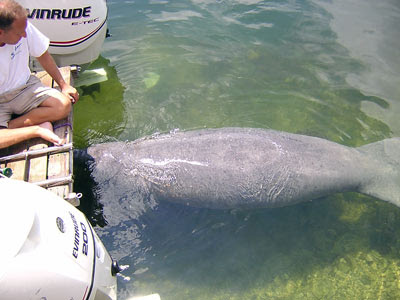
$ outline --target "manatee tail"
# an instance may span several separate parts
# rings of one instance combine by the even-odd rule
[[[389,202],[399,207],[400,207],[400,138],[393,138],[366,145],[358,148],[359,151],[365,154],[370,162],[372,167],[376,167],[375,175],[370,182],[361,187],[360,192]]]

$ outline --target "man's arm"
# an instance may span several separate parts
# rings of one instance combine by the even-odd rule
[[[65,82],[54,60],[47,50],[43,55],[37,58],[37,59],[42,66],[50,76],[54,79],[61,89],[62,93],[71,98],[72,103],[74,103],[79,100],[79,95],[76,89]]]
[[[57,146],[61,145],[65,142],[57,136],[52,130],[52,126],[50,122],[45,122],[45,123],[38,125],[19,128],[11,129],[0,127],[0,149],[5,148],[23,141],[33,138],[40,137],[50,142],[51,142]]]

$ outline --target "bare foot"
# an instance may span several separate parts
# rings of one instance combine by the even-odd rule
[[[54,145],[59,146],[63,145],[65,142],[65,141],[57,136],[53,131],[53,127],[51,123],[49,122],[45,122],[39,125],[39,136],[44,139],[48,141],[53,143]]]

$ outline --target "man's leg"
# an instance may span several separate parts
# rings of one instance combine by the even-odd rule
[[[10,129],[42,124],[47,121],[53,122],[64,118],[68,115],[71,109],[71,100],[67,98],[64,94],[59,93],[54,97],[50,97],[43,101],[38,107],[33,109],[27,113],[9,121],[8,126]]]
[[[49,122],[45,122],[38,125],[19,128],[12,129],[0,127],[0,149],[8,147],[31,138],[40,137],[52,143],[57,146],[61,145],[65,143],[65,141],[61,139],[55,134],[54,135],[52,124]]]

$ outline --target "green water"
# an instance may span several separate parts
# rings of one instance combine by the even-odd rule
[[[81,88],[82,99],[75,105],[74,134],[77,148],[84,148],[93,144],[117,140],[132,140],[155,132],[232,126],[269,128],[322,137],[349,146],[355,147],[400,134],[399,113],[400,109],[400,65],[398,51],[400,44],[399,28],[400,5],[397,1],[385,0],[378,3],[370,1],[259,1],[255,0],[217,1],[200,0],[186,1],[109,1],[109,26],[113,37],[105,41],[102,56],[91,68],[105,67],[109,81]],[[76,167],[77,189],[85,190],[87,202],[82,208],[96,226],[96,230],[113,256],[131,267],[123,273],[131,278],[130,282],[119,279],[119,298],[157,292],[165,299],[400,299],[400,209],[379,200],[353,193],[340,194],[298,205],[279,209],[242,211],[238,210],[227,211],[199,209],[139,199],[129,192],[110,195],[99,186],[86,184],[87,170],[80,164]]]

